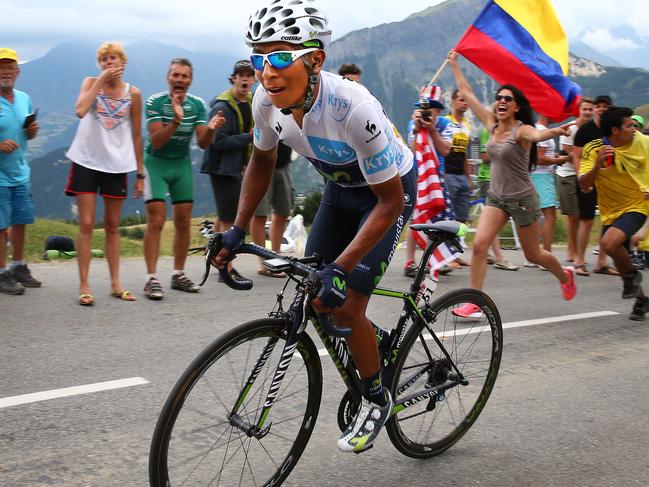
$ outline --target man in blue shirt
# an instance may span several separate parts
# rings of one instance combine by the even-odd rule
[[[14,50],[7,48],[0,48],[0,292],[13,295],[22,294],[26,287],[40,287],[41,283],[33,278],[23,258],[25,235],[25,225],[34,222],[34,211],[30,187],[30,169],[25,157],[27,146],[27,140],[34,138],[39,130],[34,116],[27,118],[33,112],[31,100],[27,94],[13,88],[20,71],[17,54]],[[11,227],[12,259],[11,268],[7,267],[7,229]]]

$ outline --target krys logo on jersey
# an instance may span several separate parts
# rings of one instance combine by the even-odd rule
[[[357,157],[355,151],[345,143],[340,141],[334,141],[313,136],[307,136],[311,148],[318,159],[329,163],[340,164],[356,160]]]
[[[382,151],[371,157],[362,159],[366,173],[369,175],[377,173],[389,167],[395,163],[398,169],[404,161],[404,155],[395,138],[392,138]]]
[[[327,104],[333,108],[329,112],[333,119],[339,122],[343,121],[347,117],[350,112],[352,106],[352,102],[349,98],[342,96],[338,96],[334,94],[329,94],[327,97]]]

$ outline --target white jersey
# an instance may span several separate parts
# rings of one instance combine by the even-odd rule
[[[556,173],[559,177],[564,177],[576,175],[576,172],[573,165],[571,161],[569,161],[561,165],[557,166]],[[574,125],[569,128],[570,136],[560,136],[560,144],[561,148],[565,145],[573,146],[574,142],[574,137],[579,127],[576,125]]]
[[[253,101],[253,114],[255,122],[254,144],[258,149],[266,151],[273,149],[280,140],[299,154],[307,158],[324,177],[343,187],[355,187],[382,183],[397,175],[405,175],[412,169],[413,155],[396,131],[379,103],[364,86],[328,72],[322,71],[319,93],[310,111],[304,116],[302,129],[298,126],[291,114],[285,115],[272,105],[270,97],[262,85],[257,89]]]
[[[545,149],[545,157],[549,158],[553,158],[555,154],[556,145],[554,139],[549,139],[542,142],[537,143],[537,147]],[[537,165],[532,174],[554,174],[555,172],[556,165],[552,164],[553,165]],[[541,124],[537,123],[535,127],[538,131],[542,131],[547,129],[547,127]]]

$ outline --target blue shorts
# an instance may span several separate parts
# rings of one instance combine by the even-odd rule
[[[624,243],[625,248],[629,251],[631,251],[631,237],[642,228],[648,216],[638,212],[627,212],[618,217],[611,225],[606,225],[602,226],[602,236],[609,228],[613,227],[618,229],[625,233],[627,238]]]
[[[332,182],[327,182],[321,202],[309,234],[304,255],[311,255],[315,252],[322,256],[325,263],[331,263],[341,254],[357,234],[376,205],[378,199],[369,187],[348,188],[339,186]],[[400,216],[371,251],[364,256],[350,275],[347,283],[349,287],[362,294],[369,296],[377,285],[386,271],[401,237],[401,233],[413,210],[417,194],[416,189],[417,179],[416,166],[412,171],[401,177],[404,192],[405,206]]]
[[[5,187],[0,187],[0,231],[14,225],[21,225],[34,223],[34,208],[31,193],[30,183],[28,182],[17,186]]]
[[[531,173],[531,180],[539,196],[541,209],[548,208],[554,208],[559,207],[556,188],[555,178],[554,174],[539,174]]]
[[[466,175],[445,174],[446,189],[456,220],[463,222],[469,221],[469,211],[471,195],[471,191],[469,185]]]

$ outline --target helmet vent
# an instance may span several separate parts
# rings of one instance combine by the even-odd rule
[[[270,28],[263,32],[263,33],[261,36],[262,39],[265,39],[271,37],[276,31],[274,30],[276,29]]]
[[[277,19],[275,17],[271,17],[264,23],[263,28],[265,29],[269,27],[275,23]]]
[[[295,19],[291,18],[287,19],[286,19],[279,24],[280,27],[285,28],[293,26],[296,22]]]
[[[313,18],[309,18],[309,23],[314,27],[318,29],[324,29],[324,25],[323,24],[320,20]]]
[[[260,22],[255,22],[253,29],[253,35],[254,37],[258,37],[261,29],[261,25]]]
[[[316,14],[321,15],[318,9],[310,7],[305,7],[304,9],[306,13],[311,15]]]
[[[283,9],[281,8],[285,8],[281,5],[277,5],[269,10],[269,13],[272,14],[276,13],[278,11]]]
[[[289,35],[298,35],[300,34],[300,30],[299,27],[291,27],[287,29],[286,30],[286,34]]]
[[[265,16],[267,12],[267,8],[262,8],[257,15],[257,18],[261,20]]]
[[[291,9],[284,9],[279,15],[284,18],[292,14],[293,14],[293,10]]]

